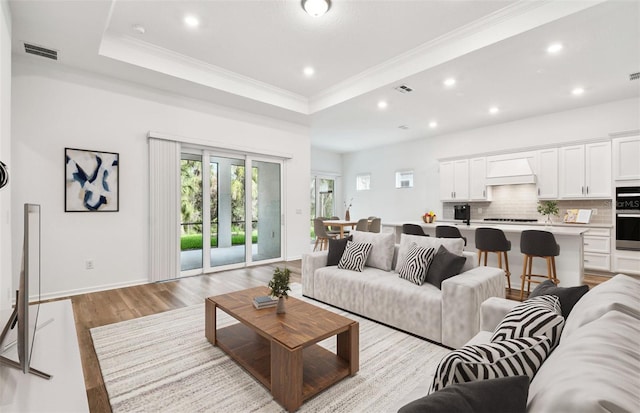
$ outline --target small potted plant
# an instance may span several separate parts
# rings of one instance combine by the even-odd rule
[[[268,286],[271,290],[271,296],[278,298],[278,302],[276,312],[278,314],[285,314],[285,309],[284,300],[288,295],[288,291],[292,291],[289,286],[290,275],[290,271],[287,267],[282,270],[278,267],[275,268],[272,280],[269,282]]]
[[[435,221],[436,215],[433,211],[429,211],[423,215],[423,221],[426,223],[432,223]]]
[[[537,208],[538,213],[542,214],[542,215],[546,216],[545,223],[546,226],[550,226],[552,224],[551,215],[558,215],[559,209],[556,201],[540,201]]]

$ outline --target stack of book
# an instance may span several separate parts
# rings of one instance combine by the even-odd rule
[[[257,309],[272,307],[276,306],[278,302],[278,299],[267,295],[268,296],[260,296],[254,297],[253,302],[254,307]]]

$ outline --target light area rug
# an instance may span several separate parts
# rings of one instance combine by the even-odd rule
[[[284,412],[283,408],[275,401],[269,391],[221,350],[207,342],[204,333],[204,304],[202,304],[90,329],[113,412]],[[360,325],[360,370],[355,376],[344,379],[303,404],[298,412],[394,412],[406,402],[426,394],[438,362],[450,350],[393,329],[300,296],[300,284],[292,285],[294,296],[358,321]],[[218,310],[218,328],[238,322]],[[319,344],[334,352],[336,338],[332,337]]]

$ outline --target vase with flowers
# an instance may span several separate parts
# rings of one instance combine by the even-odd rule
[[[350,199],[348,206],[346,202],[344,202],[345,210],[345,219],[346,221],[350,221],[350,209],[352,205],[353,198]]]
[[[537,208],[537,212],[545,216],[546,216],[545,223],[547,227],[552,225],[551,215],[558,215],[559,209],[556,201],[540,201]]]
[[[426,223],[431,223],[435,222],[436,216],[436,214],[432,211],[430,211],[423,214],[423,221]]]

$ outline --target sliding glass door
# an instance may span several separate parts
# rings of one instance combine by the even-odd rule
[[[183,153],[181,169],[182,179],[182,197],[181,214],[182,218],[181,251],[181,275],[193,275],[214,270],[241,267],[259,261],[282,259],[282,225],[281,212],[282,186],[281,161],[264,160],[247,156],[231,155],[208,150],[194,150]],[[206,172],[202,174],[203,158]]]

